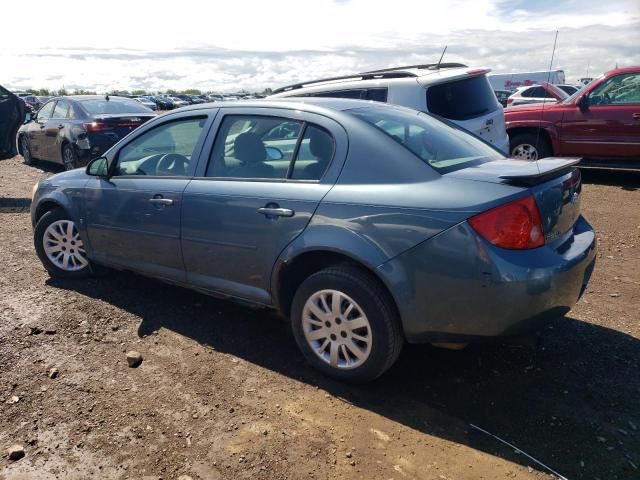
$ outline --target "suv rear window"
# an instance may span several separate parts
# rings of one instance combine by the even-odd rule
[[[417,156],[437,171],[442,174],[465,168],[498,159],[504,159],[503,155],[469,133],[443,122],[427,114],[406,109],[391,106],[384,108],[377,106],[352,109],[346,111],[364,121],[385,134]]]
[[[427,104],[429,112],[452,120],[466,120],[478,117],[494,111],[500,107],[496,99],[492,89],[485,75],[481,75],[465,79],[432,86],[427,88]]]

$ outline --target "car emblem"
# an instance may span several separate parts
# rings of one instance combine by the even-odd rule
[[[488,126],[493,124],[494,122],[494,120],[492,119],[488,119],[485,124]]]

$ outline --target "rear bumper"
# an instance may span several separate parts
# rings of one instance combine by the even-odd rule
[[[414,343],[440,341],[470,341],[525,334],[537,330],[553,319],[562,316],[570,310],[584,292],[595,264],[596,242],[594,230],[581,216],[574,226],[572,234],[554,243],[533,250],[515,251],[497,248],[480,238],[465,222],[421,244],[380,266],[379,271],[394,296],[400,312],[407,341]]]

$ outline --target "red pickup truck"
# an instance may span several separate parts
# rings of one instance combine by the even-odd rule
[[[510,152],[512,157],[534,160],[548,156],[575,156],[599,160],[605,159],[613,163],[617,160],[640,160],[640,66],[611,70],[565,100],[555,104],[533,104],[511,107],[504,109],[506,126],[510,141]]]

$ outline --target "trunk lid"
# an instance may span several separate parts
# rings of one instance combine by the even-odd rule
[[[534,197],[539,210],[542,221],[546,243],[551,243],[564,235],[575,223],[580,215],[581,189],[581,178],[580,171],[574,166],[581,160],[577,158],[558,158],[552,157],[535,162],[507,159],[488,162],[449,173],[445,175],[475,181],[506,184],[526,188]]]
[[[108,132],[116,134],[118,138],[122,138],[147,121],[155,117],[155,115],[139,114],[101,114],[93,116],[89,122],[89,126],[95,124],[96,127],[89,127],[89,130],[94,129],[93,131]]]

